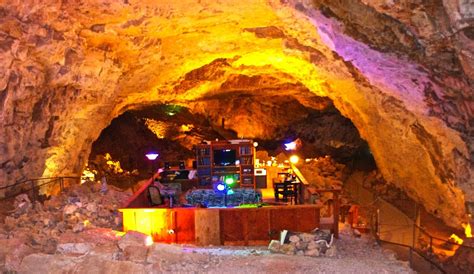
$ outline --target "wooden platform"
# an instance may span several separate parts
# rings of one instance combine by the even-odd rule
[[[141,208],[125,208],[120,210],[123,214],[123,231],[135,230],[152,236],[155,242],[178,243],[190,243],[200,245],[267,245],[271,239],[279,239],[280,230],[286,230],[302,232],[309,232],[320,225],[320,207],[316,205],[295,205],[293,206],[270,206],[258,208]]]

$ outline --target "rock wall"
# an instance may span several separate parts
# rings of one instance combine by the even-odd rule
[[[444,11],[438,7],[434,13],[427,13],[432,20],[455,34],[443,49],[420,46],[423,31],[410,28],[415,23],[402,20],[405,10],[397,10],[398,3],[387,12],[378,9],[378,1],[347,2],[349,8],[343,12],[338,11],[339,1],[315,1],[314,5],[308,1],[197,1],[186,0],[170,3],[151,1],[30,1],[4,1],[0,7],[0,186],[28,178],[79,174],[84,166],[93,142],[112,119],[127,110],[150,104],[163,103],[191,105],[209,96],[244,91],[261,96],[266,86],[279,94],[293,97],[303,105],[316,107],[311,99],[314,95],[328,97],[342,114],[350,119],[367,142],[385,179],[405,190],[408,195],[453,226],[459,227],[466,219],[464,201],[474,201],[472,166],[472,120],[474,109],[472,94],[472,76],[469,71],[470,51],[464,49],[464,38],[470,39],[472,9],[468,2],[444,1]],[[363,29],[367,25],[363,15],[381,28]],[[417,57],[429,48],[432,58]],[[464,19],[450,13],[455,9]],[[435,7],[422,2],[419,7]],[[256,95],[255,100],[271,100]],[[444,35],[441,28],[432,31]],[[305,87],[294,92],[294,86]],[[388,30],[393,34],[378,35]],[[457,24],[464,27],[458,32]]]

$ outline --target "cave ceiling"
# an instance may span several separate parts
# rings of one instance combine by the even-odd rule
[[[423,204],[426,209],[452,226],[460,227],[466,220],[465,201],[474,201],[472,123],[474,115],[472,30],[474,17],[474,6],[466,1],[386,1],[367,0],[319,1],[189,1],[67,1],[1,1],[0,9],[0,186],[31,178],[80,174],[88,158],[93,143],[114,118],[128,110],[155,104],[174,104],[188,107],[193,111],[214,116],[217,102],[228,100],[225,106],[240,109],[234,102],[241,102],[248,109],[289,96],[304,106],[316,109],[325,108],[328,99],[345,117],[350,119],[369,146],[385,179],[403,189],[410,197]],[[255,111],[263,123],[253,125],[241,134],[266,134],[264,121],[271,121],[271,112]],[[221,109],[232,119],[232,111]],[[234,100],[235,96],[243,96],[243,100]],[[289,117],[299,114],[288,112]]]

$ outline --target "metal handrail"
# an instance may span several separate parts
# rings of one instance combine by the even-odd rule
[[[27,189],[23,189],[13,194],[6,196],[0,198],[0,200],[5,200],[26,192],[33,191],[33,199],[36,199],[36,195],[35,190],[46,185],[50,185],[55,183],[59,183],[60,188],[61,192],[64,188],[64,179],[76,179],[80,180],[82,178],[78,176],[61,176],[57,177],[45,177],[28,179],[15,183],[11,185],[0,187],[0,190],[4,190],[13,188],[21,186],[27,186]],[[47,181],[40,184],[37,184],[41,181]]]
[[[413,224],[415,228],[419,229],[422,233],[430,238],[430,249],[432,246],[432,239],[435,239],[443,242],[444,243],[448,243],[454,245],[456,245],[460,247],[466,247],[472,249],[474,249],[474,247],[472,246],[467,245],[463,244],[459,244],[455,242],[451,242],[447,240],[435,237],[430,234],[423,228],[414,223],[415,224]]]
[[[430,238],[430,249],[432,246],[432,239],[434,239],[447,243],[454,245],[465,247],[472,249],[474,249],[474,247],[472,246],[461,244],[459,244],[455,242],[451,242],[445,239],[438,238],[433,236],[423,228],[419,226],[414,222],[413,221],[413,225],[416,229],[417,228],[423,233]],[[379,200],[379,199],[384,201],[385,202],[389,203],[384,199],[377,195],[376,194],[376,199],[369,205],[375,204],[375,202]],[[366,187],[362,185],[363,188],[368,191],[372,193],[374,193],[371,189]],[[420,205],[420,204],[414,201],[413,201],[416,205],[418,208]],[[368,205],[363,205],[365,206],[358,206],[361,207],[368,207]]]
[[[399,243],[392,242],[380,239],[377,235],[376,238],[377,242],[382,243],[386,243],[404,247],[408,248],[410,251],[410,263],[412,267],[412,265],[411,252],[415,252],[422,258],[443,273],[447,273],[443,268],[442,266],[441,266],[436,262],[432,260],[423,254],[424,253],[408,245],[403,244]]]
[[[395,242],[384,240],[380,238],[378,233],[373,233],[377,241],[380,242],[404,247],[409,248],[410,252],[410,264],[412,265],[412,261],[411,252],[415,251],[419,256],[442,272],[442,273],[446,273],[442,266],[437,262],[431,259],[425,255],[423,250],[419,250],[412,246],[407,245]],[[433,238],[444,243],[447,243],[461,247],[466,247],[474,250],[474,247],[466,245],[456,243],[445,239],[441,239],[433,236],[423,228],[419,226],[414,222],[411,226],[415,229],[417,229],[426,236],[430,239],[429,248],[431,250],[433,250]],[[374,203],[379,199],[386,202],[384,199],[377,195]],[[372,190],[364,187],[368,191],[372,192]],[[419,206],[419,204],[415,202],[416,205]],[[363,207],[368,207],[366,206],[360,206]],[[372,207],[372,202],[371,205]]]

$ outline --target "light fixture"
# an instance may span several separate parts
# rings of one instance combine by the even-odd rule
[[[229,177],[225,179],[225,183],[228,185],[232,185],[234,183],[234,179],[231,177]]]
[[[216,187],[218,191],[224,192],[223,191],[225,190],[226,186],[224,184],[220,183],[216,186]]]
[[[289,160],[290,160],[291,163],[294,164],[298,163],[299,159],[300,158],[296,155],[292,155]]]
[[[284,144],[285,148],[285,150],[289,151],[297,149],[296,148],[296,142],[293,141],[293,142],[288,143]]]
[[[253,142],[253,146],[256,147],[258,146],[258,142]]]
[[[146,158],[152,161],[156,160],[159,155],[160,154],[153,152],[149,152],[151,153],[148,153],[144,156],[148,157]]]

